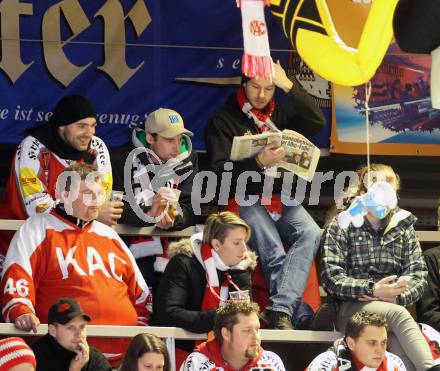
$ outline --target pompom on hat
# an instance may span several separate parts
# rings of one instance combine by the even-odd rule
[[[36,369],[36,361],[35,356],[33,352],[29,346],[24,342],[24,340],[18,337],[11,337],[4,339],[0,340],[0,371],[6,371],[11,369],[12,367],[27,363],[32,364],[33,368]]]

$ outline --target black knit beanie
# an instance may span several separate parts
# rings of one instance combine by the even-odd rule
[[[241,80],[241,85],[245,84],[246,83],[252,79],[247,76],[243,74],[242,73]]]
[[[53,129],[76,122],[82,119],[92,117],[96,119],[96,111],[92,104],[85,98],[80,95],[67,95],[60,100],[57,104],[54,111],[53,115],[50,117],[49,122]]]

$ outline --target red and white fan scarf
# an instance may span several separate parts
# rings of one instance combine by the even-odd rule
[[[194,254],[196,258],[200,263],[206,272],[206,286],[201,306],[201,310],[206,310],[215,309],[222,305],[228,300],[229,292],[229,285],[233,286],[235,290],[240,291],[240,288],[233,282],[231,277],[227,272],[228,270],[233,269],[244,270],[249,266],[249,262],[247,259],[232,267],[226,266],[211,245],[202,243],[202,232],[190,238]],[[217,271],[218,270],[226,272],[224,281],[220,284]],[[208,339],[213,338],[213,333],[212,331],[208,333]]]
[[[252,120],[258,128],[261,134],[267,131],[279,131],[279,130],[270,118],[273,112],[274,112],[275,104],[274,98],[271,99],[267,105],[264,110],[260,110],[253,107],[246,97],[245,91],[243,86],[239,86],[241,87],[237,90],[236,97],[237,101],[243,113]]]
[[[229,280],[225,279],[220,285],[218,277],[216,264],[214,259],[212,255],[213,249],[210,244],[202,244],[201,249],[201,257],[203,261],[202,264],[206,272],[207,283],[204,294],[202,304],[202,310],[206,310],[218,308],[220,304],[220,301],[225,301],[228,299],[229,287]]]
[[[237,0],[237,5],[241,10],[244,45],[244,53],[242,59],[242,70],[243,74],[251,78],[257,77],[261,77],[271,82],[274,71],[273,62],[271,57],[266,23],[264,13],[264,6],[270,6],[269,0]]]

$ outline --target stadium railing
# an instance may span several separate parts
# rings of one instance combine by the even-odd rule
[[[122,338],[131,338],[140,333],[150,333],[164,339],[169,352],[173,370],[175,370],[175,340],[206,340],[206,334],[197,334],[189,332],[180,328],[170,327],[129,326],[87,325],[87,337]],[[300,330],[261,330],[260,333],[262,342],[312,343],[331,343],[342,336],[339,332]],[[39,325],[36,333],[22,331],[15,328],[14,324],[10,323],[0,323],[0,334],[10,336],[40,336],[45,335],[48,331],[48,324],[43,324]]]
[[[202,226],[198,225],[188,227],[180,231],[169,231],[153,227],[155,226],[145,227],[135,227],[119,224],[113,227],[121,236],[151,236],[174,237],[189,237],[193,234],[201,230]],[[421,243],[440,243],[440,231],[416,231],[417,237]],[[0,230],[9,230],[13,231],[18,229],[24,221],[22,220],[12,220],[4,219],[0,221]]]

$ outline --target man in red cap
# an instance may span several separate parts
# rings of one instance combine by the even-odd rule
[[[96,120],[96,111],[92,104],[85,98],[79,95],[69,95],[64,97],[58,102],[48,124],[44,124],[30,129],[25,133],[27,135],[20,144],[13,159],[4,199],[0,203],[0,219],[24,219],[39,213],[49,213],[55,204],[55,185],[59,174],[68,166],[75,162],[83,162],[91,164],[95,168],[105,174],[106,189],[110,190],[112,186],[112,172],[109,153],[105,143],[99,138],[95,136]],[[122,203],[117,201],[107,202],[101,210],[99,220],[108,225],[116,224],[122,213]],[[5,256],[13,233],[3,231],[0,235],[0,253]]]
[[[37,370],[52,371],[74,371],[78,370],[87,371],[108,371],[112,368],[102,353],[95,348],[88,345],[87,340],[86,324],[92,319],[89,315],[84,313],[79,303],[70,298],[61,298],[49,308],[48,319],[49,329],[48,333],[31,344],[37,360]]]

